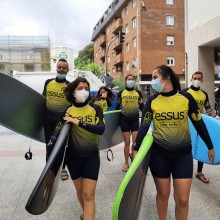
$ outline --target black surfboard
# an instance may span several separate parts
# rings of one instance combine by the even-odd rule
[[[17,80],[1,72],[0,73],[0,124],[18,133],[41,142],[45,142],[43,123],[45,107],[46,99],[41,95],[31,88]]]
[[[60,178],[60,175],[62,167],[63,160],[65,152],[67,139],[70,127],[70,123],[66,123],[63,127],[58,138],[49,158],[36,184],[27,202],[26,207],[25,207],[28,212],[34,215],[38,215],[44,213],[48,208],[52,202],[57,190]]]

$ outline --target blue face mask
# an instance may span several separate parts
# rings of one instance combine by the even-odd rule
[[[63,74],[57,73],[57,76],[56,77],[61,80],[66,78],[66,74]]]
[[[152,79],[151,84],[152,88],[157,92],[161,92],[163,90],[164,84],[161,84],[160,82],[160,78],[156,78],[158,79]]]
[[[128,88],[133,88],[135,83],[134,84],[134,80],[127,80],[127,82],[126,83]]]

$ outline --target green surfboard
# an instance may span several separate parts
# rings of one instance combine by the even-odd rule
[[[112,220],[137,220],[139,216],[142,200],[145,183],[149,162],[151,147],[153,140],[152,134],[147,134],[143,140],[139,150],[128,171],[124,177],[116,195],[115,201],[114,202]]]

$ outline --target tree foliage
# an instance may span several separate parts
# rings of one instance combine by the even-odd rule
[[[102,68],[98,64],[94,63],[94,48],[93,43],[88,44],[85,48],[80,51],[78,56],[75,60],[74,64],[76,69],[83,70],[91,71],[92,72],[96,75],[101,75],[103,71],[102,72]]]

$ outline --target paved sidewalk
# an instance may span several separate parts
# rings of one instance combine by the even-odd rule
[[[33,219],[46,220],[75,220],[82,212],[77,200],[75,191],[71,179],[64,182],[60,181],[58,191],[52,204],[44,214],[37,216],[29,214],[25,209],[26,203],[38,179],[45,164],[45,148],[44,144],[34,141],[13,132],[1,126],[0,127],[0,220],[29,220]],[[96,220],[111,220],[113,204],[117,190],[125,174],[122,170],[123,160],[123,145],[121,144],[112,148],[114,153],[114,160],[109,162],[106,158],[106,151],[101,151],[101,166],[97,189],[97,193],[96,197],[97,205]],[[219,166],[213,166],[205,165],[204,171],[210,178],[210,184],[204,184],[193,178],[193,182],[190,201],[190,210],[189,219],[194,220],[206,220],[210,219],[215,220],[220,220],[220,170]],[[140,220],[158,220],[155,203],[156,190],[150,172],[147,178],[143,201],[140,218]],[[171,194],[167,220],[174,220],[174,210],[173,191]],[[33,155],[33,159],[29,161],[25,160],[24,155],[28,150],[31,145]]]

